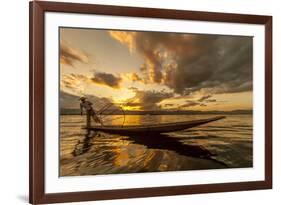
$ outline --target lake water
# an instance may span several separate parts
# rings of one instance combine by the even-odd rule
[[[88,175],[111,174],[150,172],[168,171],[236,168],[252,167],[253,158],[252,157],[253,150],[252,143],[252,115],[227,115],[225,119],[217,121],[187,130],[159,135],[145,136],[128,136],[108,134],[93,131],[89,132],[82,127],[85,126],[85,116],[73,115],[62,115],[60,119],[60,176],[75,176]],[[127,115],[125,119],[125,125],[132,125],[171,122],[210,118],[215,116],[213,115]],[[116,118],[117,116],[108,116]]]

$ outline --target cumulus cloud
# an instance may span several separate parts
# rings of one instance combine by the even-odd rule
[[[132,52],[135,46],[135,39],[134,41],[135,35],[138,33],[134,32],[118,31],[109,31],[110,36],[120,42],[128,46],[131,52]]]
[[[90,77],[82,74],[78,74],[72,73],[70,74],[66,74],[62,75],[62,77],[60,81],[60,84],[63,90],[64,89],[66,88],[71,90],[76,93],[81,94],[85,93],[84,92],[85,83],[86,85],[90,83],[91,83]]]
[[[253,54],[252,47],[252,37],[240,36],[207,35],[189,34],[164,33],[156,32],[129,32],[111,31],[110,35],[121,43],[128,46],[131,51],[135,51],[142,55],[145,61],[140,70],[146,77],[147,82],[163,84],[174,90],[175,93],[188,95],[193,92],[200,91],[205,91],[212,94],[219,93],[232,93],[252,90],[252,58]]]
[[[161,92],[155,91],[148,91],[140,90],[136,88],[130,88],[135,94],[135,96],[127,100],[127,101],[125,104],[128,106],[137,107],[141,110],[155,110],[160,109],[160,107],[159,103],[164,100],[173,96],[175,94],[162,91]]]
[[[88,63],[89,61],[89,59],[88,55],[84,52],[78,49],[71,47],[67,42],[63,41],[61,41],[60,44],[60,63],[63,64],[71,66],[74,66],[74,64],[79,62],[82,63]]]
[[[138,74],[134,72],[135,73],[128,73],[124,74],[124,78],[134,82],[140,82],[145,83],[144,79]]]
[[[107,86],[112,88],[119,89],[120,87],[121,81],[122,83],[122,78],[118,76],[113,75],[113,74],[102,72],[95,72],[93,77],[91,79],[92,82],[97,84]]]
[[[62,75],[61,81],[61,87],[63,88],[67,88],[75,92],[83,93],[84,87],[89,85],[93,83],[110,87],[116,89],[120,88],[120,83],[122,82],[122,78],[118,76],[116,76],[112,74],[100,72],[94,72],[93,76],[89,75],[73,73],[67,74]]]
[[[217,102],[217,100],[216,99],[212,99],[213,96],[211,95],[204,95],[198,99],[192,100],[186,100],[186,103],[185,103],[179,107],[182,108],[187,108],[191,107],[198,106],[204,107],[210,104],[211,103]]]

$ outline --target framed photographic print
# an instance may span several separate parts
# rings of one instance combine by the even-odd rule
[[[35,1],[30,3],[30,203],[36,204],[141,197],[219,192],[260,189],[270,189],[272,185],[272,17],[268,16],[143,8]]]

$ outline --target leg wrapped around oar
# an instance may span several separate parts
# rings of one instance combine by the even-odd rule
[[[100,119],[96,114],[94,110],[90,110],[90,114],[96,123],[98,123],[102,125],[103,125],[102,121]]]

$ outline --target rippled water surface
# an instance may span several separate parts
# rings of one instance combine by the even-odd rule
[[[60,138],[60,176],[67,176],[109,174],[133,173],[146,172],[188,170],[252,167],[252,115],[229,115],[224,119],[197,127],[186,130],[165,134],[141,136],[128,136],[108,134],[98,132],[88,131],[82,128],[85,126],[85,116],[73,115],[61,115]],[[213,115],[127,115],[125,121],[125,125],[133,125],[181,121],[210,118],[215,116]]]

